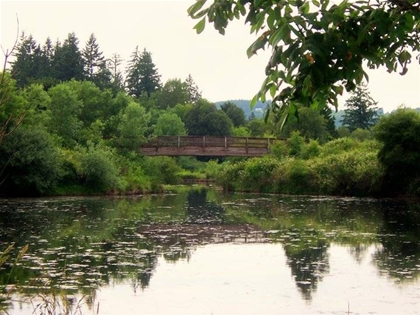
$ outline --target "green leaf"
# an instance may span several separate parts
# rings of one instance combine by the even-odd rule
[[[284,23],[281,27],[274,32],[270,37],[269,42],[272,46],[277,46],[278,42],[282,39],[285,43],[290,36],[290,29],[288,24],[286,23]]]
[[[247,54],[248,58],[252,57],[258,50],[264,47],[267,42],[267,37],[266,39],[265,35],[261,35],[247,50]]]
[[[197,0],[195,4],[191,6],[187,9],[188,15],[194,18],[196,13],[201,9],[206,2],[208,0]]]
[[[205,17],[199,21],[194,27],[195,31],[196,29],[197,34],[198,34],[202,33],[205,27],[206,19]]]
[[[309,2],[305,2],[301,7],[300,5],[299,11],[303,14],[305,15],[309,13],[310,7],[310,6]]]
[[[252,99],[250,103],[250,107],[252,110],[255,106],[257,102],[259,97],[259,93],[257,93]]]

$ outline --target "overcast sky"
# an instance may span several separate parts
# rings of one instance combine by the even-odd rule
[[[268,51],[248,59],[245,51],[255,38],[249,31],[249,26],[240,21],[233,22],[228,26],[226,35],[222,36],[209,24],[201,35],[197,35],[193,28],[197,21],[191,19],[185,11],[195,0],[137,1],[0,1],[1,15],[0,44],[4,50],[11,48],[16,37],[17,26],[16,15],[19,20],[19,30],[32,35],[38,43],[43,44],[49,36],[53,42],[57,40],[64,41],[69,33],[74,32],[79,40],[79,48],[83,49],[90,35],[94,33],[101,50],[108,59],[116,52],[127,62],[137,45],[141,51],[145,48],[150,52],[160,74],[163,83],[170,79],[178,78],[184,80],[190,73],[199,87],[204,97],[212,102],[236,99],[251,99],[258,91],[264,79],[264,71],[269,55]],[[370,82],[368,87],[372,97],[387,113],[403,104],[408,107],[420,107],[420,65],[415,59],[406,75],[388,74],[384,68],[369,72]],[[340,104],[344,104],[349,95],[340,98]]]

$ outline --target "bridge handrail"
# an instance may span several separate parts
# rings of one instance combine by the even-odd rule
[[[205,136],[159,136],[149,140],[149,141],[141,146],[145,148],[166,147],[227,147],[250,148],[269,148],[270,146],[277,139],[271,138],[245,137],[227,137]]]

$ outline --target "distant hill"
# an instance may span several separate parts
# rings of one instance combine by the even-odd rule
[[[255,117],[260,118],[262,118],[264,114],[267,105],[269,105],[269,102],[264,103],[260,101],[259,100],[251,111],[250,105],[251,101],[252,100],[225,100],[227,101],[223,101],[215,102],[215,103],[218,108],[223,104],[227,102],[231,102],[235,104],[244,111],[245,115],[248,120],[251,115],[251,113],[254,113]]]

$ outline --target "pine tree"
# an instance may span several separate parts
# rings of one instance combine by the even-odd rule
[[[189,97],[189,102],[192,104],[196,104],[202,97],[202,95],[198,87],[194,81],[190,73],[185,81],[185,82],[187,85],[187,89]]]
[[[89,38],[88,42],[82,52],[83,64],[84,70],[84,74],[87,80],[92,81],[97,86],[103,89],[111,86],[111,73],[107,67],[105,58],[102,51],[101,52],[97,43],[95,35],[92,33]]]
[[[128,64],[127,73],[126,87],[129,94],[138,98],[144,93],[146,93],[148,97],[154,92],[161,88],[160,76],[155,65],[152,60],[152,54],[145,49],[140,54],[137,46]]]
[[[342,120],[342,125],[346,127],[351,131],[353,131],[359,128],[369,130],[378,120],[377,109],[376,104],[378,103],[373,100],[368,91],[366,85],[359,85],[353,93],[352,91],[352,96],[346,101],[345,105],[348,109],[345,110],[344,116]]]
[[[68,81],[72,79],[83,80],[85,76],[84,77],[83,62],[82,55],[78,47],[79,40],[74,33],[70,33],[67,38],[61,46],[59,42],[57,42],[54,51],[54,56],[52,64],[53,68],[53,74],[56,79],[60,81]]]
[[[20,39],[20,43],[17,47],[15,55],[14,53],[15,61],[10,64],[12,64],[11,72],[14,80],[15,78],[17,87],[23,87],[29,84],[30,80],[36,77],[37,67],[34,61],[36,54],[40,54],[39,46],[32,36],[26,36],[23,32]]]
[[[119,54],[115,53],[114,53],[110,59],[108,61],[108,68],[111,74],[111,88],[115,96],[119,91],[120,91],[124,89],[123,76],[121,72],[118,69],[122,62],[121,56]]]

